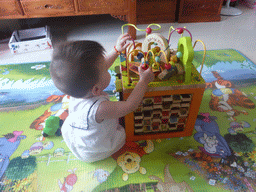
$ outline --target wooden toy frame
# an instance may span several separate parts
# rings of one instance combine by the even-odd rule
[[[180,77],[184,76],[181,82],[178,77],[165,80],[155,79],[155,81],[150,83],[147,91],[144,96],[142,104],[138,108],[138,109],[124,117],[125,129],[127,137],[127,141],[134,141],[178,137],[191,136],[201,103],[205,88],[205,82],[201,76],[202,69],[206,53],[206,49],[204,44],[201,40],[197,40],[192,48],[192,34],[185,28],[177,28],[175,29],[171,27],[169,33],[168,43],[165,38],[159,34],[150,34],[152,30],[148,33],[148,28],[145,30],[140,30],[147,32],[145,40],[142,44],[136,44],[133,40],[133,50],[131,45],[125,53],[120,55],[121,79],[117,79],[116,83],[117,91],[121,93],[121,100],[125,100],[129,97],[139,78],[135,77],[131,78],[131,73],[139,75],[136,69],[141,63],[137,61],[133,61],[137,53],[140,53],[147,60],[150,53],[153,60],[155,60],[155,55],[150,48],[152,41],[158,43],[160,50],[156,56],[158,55],[168,63],[171,53],[169,47],[170,35],[176,30],[179,34],[178,30],[182,29],[182,33],[183,35],[183,30],[189,33],[190,37],[180,37],[178,44],[178,51],[182,52],[182,56],[179,60],[184,68],[184,73],[182,74],[176,73]],[[202,43],[204,47],[204,55],[200,73],[195,68],[192,63],[194,55],[194,47],[198,41]],[[159,64],[159,68],[163,71],[163,64]],[[151,101],[150,105],[143,103],[145,101]],[[178,102],[172,99],[174,98],[180,98]],[[169,108],[165,106],[167,99]],[[141,46],[141,51],[136,48]],[[187,101],[185,96],[188,96]]]

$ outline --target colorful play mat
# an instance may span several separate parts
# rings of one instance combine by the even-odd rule
[[[239,52],[232,49],[224,50],[208,50],[206,54],[205,63],[202,74],[207,86],[203,98],[192,136],[180,138],[172,138],[134,142],[128,142],[120,153],[101,161],[89,164],[80,161],[71,153],[63,140],[60,129],[53,136],[42,139],[42,130],[45,125],[45,121],[51,116],[60,116],[59,127],[68,115],[69,96],[63,94],[55,88],[49,74],[49,68],[50,62],[0,65],[0,191],[29,192],[91,192],[112,192],[116,191],[125,192],[153,192],[157,191],[166,192],[192,191],[199,192],[224,191],[256,191],[256,111],[255,107],[256,99],[256,65]],[[119,96],[112,92],[115,88],[115,74],[114,69],[120,62],[118,58],[110,69],[112,77],[110,85],[106,89],[112,100],[116,100]],[[203,55],[203,51],[197,51],[193,63],[199,71]]]

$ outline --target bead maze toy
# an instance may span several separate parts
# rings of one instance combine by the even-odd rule
[[[176,137],[191,136],[199,109],[205,88],[205,82],[201,75],[206,53],[206,49],[204,43],[200,40],[196,40],[192,47],[192,36],[188,29],[184,28],[176,28],[170,27],[168,39],[159,33],[151,33],[162,28],[157,24],[150,24],[146,29],[138,29],[134,24],[126,24],[122,26],[122,34],[125,26],[130,25],[140,31],[146,31],[146,37],[142,43],[133,41],[128,47],[120,56],[121,65],[120,66],[120,74],[116,81],[116,90],[121,93],[121,100],[126,100],[139,80],[138,66],[142,65],[143,70],[151,66],[155,76],[154,82],[150,82],[142,102],[135,111],[125,116],[125,128],[127,137],[127,141],[132,141]],[[192,63],[194,56],[194,48],[197,42],[202,42],[204,49],[204,55],[201,67],[200,74],[196,69]],[[174,31],[181,35],[178,42],[178,49],[170,49],[170,39]],[[185,31],[190,35],[188,36],[182,36]],[[153,25],[157,26],[159,29],[151,29]]]

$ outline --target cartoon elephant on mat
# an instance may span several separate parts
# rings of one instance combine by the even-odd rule
[[[216,121],[214,121],[218,118],[214,116],[212,116],[211,117],[209,113],[201,113],[197,118],[195,125],[195,128],[197,132],[194,136],[194,139],[200,143],[204,145],[204,147],[199,146],[198,148],[203,152],[208,155],[212,157],[220,157],[224,158],[230,156],[231,156],[232,153],[226,141],[223,136],[220,135],[219,127]]]
[[[20,135],[24,132],[22,131],[13,131],[13,133],[9,133],[0,138],[0,181],[2,177],[9,164],[10,160],[9,159],[14,152],[15,152],[19,145],[21,140],[26,138],[26,136],[24,135]]]

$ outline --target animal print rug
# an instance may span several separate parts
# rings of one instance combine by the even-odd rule
[[[89,164],[79,161],[70,151],[61,137],[61,129],[57,130],[54,136],[42,138],[42,131],[49,116],[59,117],[59,129],[68,114],[69,97],[64,95],[55,88],[49,74],[49,62],[5,65],[0,66],[0,191],[59,192],[87,192],[91,191],[98,192],[125,191],[129,192],[178,191],[256,191],[256,111],[255,107],[256,99],[256,66],[248,59],[238,51],[232,49],[207,51],[205,64],[202,75],[207,84],[193,133],[191,137],[160,139],[126,143],[126,148],[118,154],[96,163]],[[114,66],[120,64],[118,59],[110,70],[112,75],[111,84],[106,90],[110,95],[111,99],[116,100],[116,95],[112,92],[115,88],[114,83],[115,79]],[[199,71],[203,55],[203,51],[195,52],[194,64]]]

